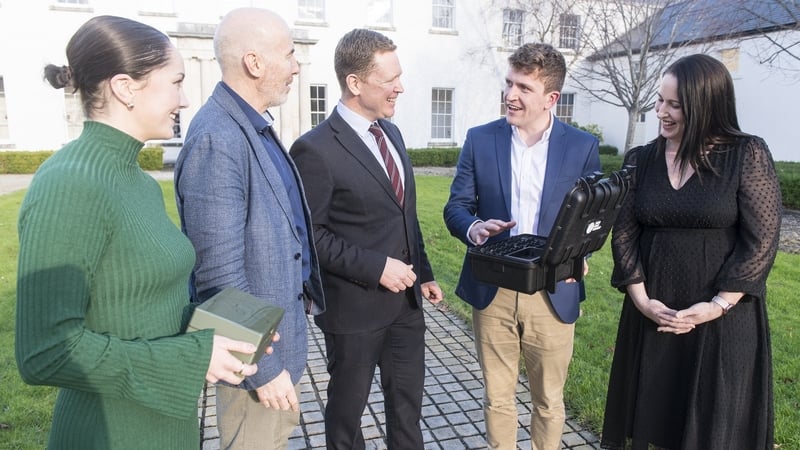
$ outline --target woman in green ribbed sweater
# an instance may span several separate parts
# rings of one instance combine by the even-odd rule
[[[197,402],[204,382],[224,381],[235,384],[256,371],[256,365],[244,365],[229,352],[253,353],[255,346],[213,335],[212,329],[182,335],[188,299],[188,278],[196,257],[190,243],[167,217],[159,184],[139,168],[136,157],[146,140],[170,138],[179,110],[188,106],[182,87],[184,68],[181,57],[164,34],[144,24],[118,17],[104,16],[92,18],[77,31],[67,46],[68,67],[46,66],[45,76],[55,88],[69,87],[80,92],[87,118],[82,135],[45,162],[36,174],[21,207],[18,224],[20,241],[17,293],[16,356],[20,374],[27,383],[61,387],[56,403],[48,447],[71,449],[199,449]]]

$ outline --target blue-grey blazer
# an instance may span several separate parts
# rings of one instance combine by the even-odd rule
[[[306,236],[298,236],[285,186],[251,123],[233,97],[219,84],[209,99],[200,109],[190,125],[175,167],[175,192],[182,229],[192,242],[198,255],[192,278],[193,301],[203,301],[224,287],[233,286],[285,309],[285,314],[278,329],[281,339],[273,345],[274,353],[261,359],[256,374],[247,378],[240,386],[251,390],[264,385],[286,368],[295,384],[300,381],[307,359],[307,324],[305,300],[311,299],[309,312],[318,313],[325,309],[316,253],[314,249],[310,215],[296,168],[289,158],[289,163],[297,177],[309,232]],[[311,247],[312,272],[304,293],[301,252],[303,240]]]
[[[449,200],[444,208],[444,219],[449,232],[470,247],[466,232],[476,220],[500,219],[506,221],[511,220],[511,149],[512,129],[505,118],[469,129],[461,152],[455,177],[452,183]],[[580,177],[600,170],[599,143],[594,136],[563,123],[554,118],[549,144],[537,234],[548,235],[553,225],[565,195]],[[559,318],[566,323],[575,323],[579,314],[579,302],[585,297],[583,283],[558,283],[554,294],[545,293]],[[456,291],[458,296],[476,308],[485,309],[496,295],[497,287],[474,280],[470,263],[465,257]],[[489,242],[509,237],[509,231],[490,238]]]

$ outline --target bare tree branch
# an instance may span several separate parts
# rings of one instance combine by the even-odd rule
[[[754,7],[766,2],[783,2],[792,11],[797,11],[797,0],[761,0],[754,2],[739,0],[686,0],[678,2],[671,0],[491,0],[486,12],[485,25],[478,33],[485,33],[486,44],[468,51],[468,56],[483,64],[498,63],[503,54],[527,41],[547,42],[562,49],[568,62],[570,78],[576,86],[596,100],[625,109],[628,114],[625,150],[631,147],[638,117],[653,108],[662,72],[686,47],[692,46],[692,52],[702,52],[719,42],[744,34],[759,19],[752,14],[751,22],[743,21],[742,8],[749,4],[756,13],[764,10]],[[800,42],[779,40],[777,34],[769,34],[774,49],[764,54],[764,61],[774,61],[780,54],[800,50]],[[576,23],[575,17],[579,18],[579,34],[576,39],[564,40],[567,17]],[[506,18],[524,18],[519,22],[504,21],[504,13]],[[503,28],[489,30],[498,21]],[[500,71],[500,64],[492,70]],[[505,38],[515,42],[504,42]]]
[[[797,0],[771,0],[767,2],[752,3],[744,5],[743,10],[757,26],[754,27],[769,44],[767,48],[762,49],[756,56],[760,63],[782,70],[798,70],[788,68],[780,64],[781,57],[784,56],[796,63],[800,62],[800,6]]]
[[[585,59],[571,73],[571,80],[597,100],[625,109],[628,114],[625,147],[625,151],[632,146],[637,119],[641,114],[652,109],[662,72],[683,48],[703,41],[702,36],[724,34],[723,22],[717,9],[696,1],[676,2],[668,0],[607,0],[585,2],[583,14],[587,21],[582,39],[585,43]]]

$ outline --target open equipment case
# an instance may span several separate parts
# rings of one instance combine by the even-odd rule
[[[583,258],[590,253],[600,249],[604,244],[616,219],[629,188],[633,167],[627,166],[620,170],[613,172],[606,178],[599,172],[580,178],[572,189],[566,194],[549,237],[529,234],[522,234],[468,249],[468,254],[475,278],[480,281],[513,290],[530,294],[545,288],[551,293],[555,291],[556,282],[570,278],[583,279]]]

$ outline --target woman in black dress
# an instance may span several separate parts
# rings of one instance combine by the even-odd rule
[[[609,384],[602,440],[603,448],[699,450],[773,450],[773,420],[771,352],[766,306],[766,281],[777,251],[781,216],[780,191],[772,157],[764,140],[740,131],[736,113],[733,84],[727,69],[712,57],[696,54],[679,59],[664,72],[655,107],[660,123],[660,135],[648,145],[629,150],[625,162],[636,166],[633,187],[615,225],[612,242],[615,265],[611,284],[625,293]]]

